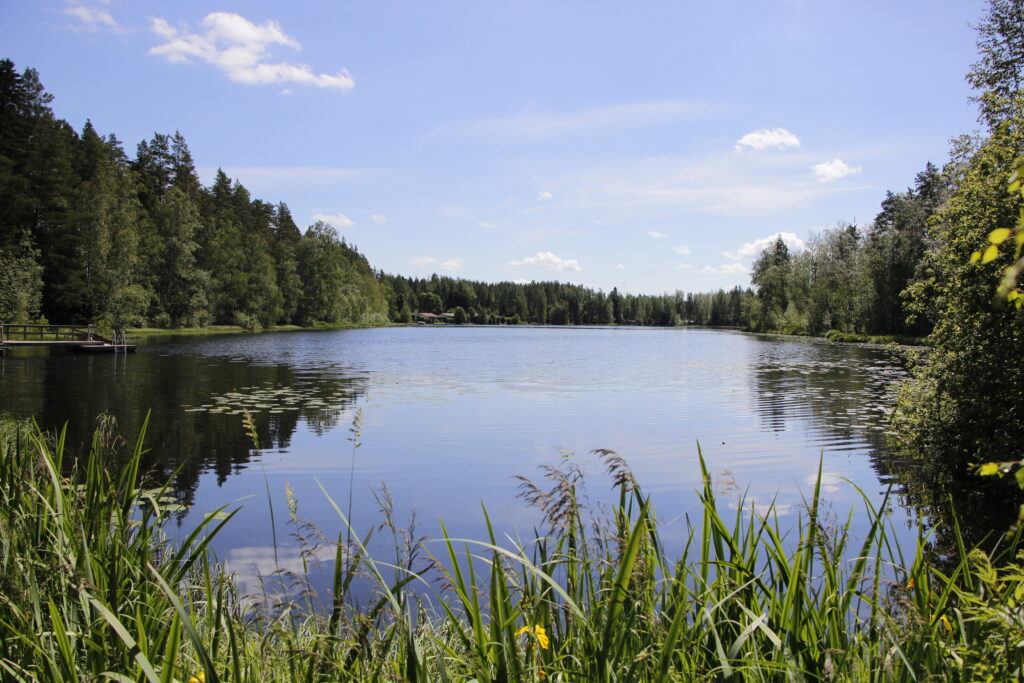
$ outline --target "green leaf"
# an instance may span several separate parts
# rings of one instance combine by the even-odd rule
[[[987,476],[997,474],[999,470],[999,463],[989,462],[991,463],[985,463],[979,466],[977,474],[981,476]]]
[[[1003,242],[1011,235],[1012,231],[1008,228],[1000,228],[991,231],[989,235],[989,242],[995,245],[1001,244]]]
[[[1018,467],[1014,475],[1018,484],[1021,489],[1024,489],[1024,467]]]
[[[985,250],[981,257],[981,263],[988,263],[992,261],[997,258],[998,254],[998,248],[994,245],[989,245]]]

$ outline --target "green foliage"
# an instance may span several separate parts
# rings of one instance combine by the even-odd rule
[[[898,194],[888,193],[867,237],[863,259],[867,288],[863,299],[866,331],[875,334],[881,333],[921,336],[929,331],[932,318],[928,309],[914,308],[909,305],[905,292],[918,286],[924,277],[925,255],[933,245],[928,233],[929,220],[946,199],[949,190],[946,177],[930,162],[923,171],[917,175],[914,188]]]
[[[36,319],[39,314],[42,297],[42,267],[38,264],[38,253],[31,248],[29,240],[26,236],[21,245],[15,245],[8,249],[0,248],[0,321],[11,322],[28,322]]]
[[[752,283],[756,290],[756,300],[743,302],[742,323],[747,329],[798,334],[825,335],[834,332],[857,335],[920,336],[928,332],[930,317],[912,310],[907,305],[903,294],[923,277],[923,264],[930,244],[925,227],[945,196],[945,180],[930,163],[917,178],[916,188],[900,194],[888,193],[880,213],[865,230],[845,223],[811,236],[802,250],[792,254],[780,236],[755,261],[752,268]]]
[[[304,240],[285,203],[272,205],[251,198],[247,190],[220,171],[210,189],[201,187],[185,136],[158,134],[138,145],[135,158],[129,161],[114,135],[103,137],[88,120],[79,135],[65,122],[54,118],[37,73],[29,68],[19,74],[8,59],[0,61],[0,204],[5,207],[0,223],[0,320],[23,321],[42,316],[61,321],[174,327],[238,323],[249,329],[298,322],[381,322],[386,319],[387,301],[365,259],[335,235],[322,248]],[[308,280],[324,272],[329,282],[321,286]]]
[[[445,305],[441,298],[436,294],[432,292],[421,292],[417,297],[418,311],[426,313],[439,314],[445,311]]]
[[[340,239],[332,227],[322,222],[316,222],[299,241],[296,247],[296,271],[303,286],[297,309],[297,319],[305,324],[320,321],[331,323],[340,322],[382,322],[386,319],[388,307],[384,295],[364,257]]]
[[[782,328],[781,317],[788,308],[789,298],[789,282],[792,269],[791,259],[788,247],[780,236],[754,261],[752,268],[751,282],[757,292],[761,305],[758,310],[759,317],[750,321],[751,328],[755,330],[776,330]]]
[[[790,528],[777,509],[760,515],[740,499],[728,513],[702,460],[701,506],[677,556],[669,553],[661,537],[659,519],[622,458],[609,451],[595,451],[613,482],[612,506],[590,509],[583,472],[571,457],[543,470],[544,482],[522,478],[522,498],[541,512],[542,523],[527,542],[512,542],[487,522],[485,539],[427,538],[396,527],[386,491],[380,499],[386,520],[378,528],[394,542],[394,556],[383,561],[366,550],[372,534],[356,534],[345,511],[324,491],[343,524],[337,538],[329,612],[318,611],[301,575],[295,597],[267,592],[265,605],[241,598],[230,576],[209,561],[209,543],[232,516],[222,509],[209,517],[179,545],[167,543],[161,530],[181,508],[166,487],[147,488],[140,471],[141,438],[121,467],[113,467],[121,441],[105,419],[79,468],[66,457],[62,436],[49,437],[24,424],[0,419],[0,668],[6,681],[134,680],[283,681],[453,680],[508,681],[1018,680],[1024,663],[1020,647],[1024,569],[1013,563],[1001,565],[979,550],[964,549],[962,560],[946,573],[928,564],[920,540],[914,557],[903,558],[879,509],[866,503],[869,524],[855,546],[848,527],[828,520],[818,484]],[[377,589],[362,605],[350,593],[357,580],[369,580]],[[290,523],[299,525],[298,501],[289,498]]]
[[[461,306],[471,321],[478,324],[502,324],[517,318],[523,323],[559,325],[644,325],[671,326],[682,323],[722,326],[741,326],[743,322],[743,302],[753,294],[740,288],[712,293],[648,295],[620,294],[616,288],[609,294],[577,285],[555,282],[532,282],[524,284],[507,282],[491,283],[436,276],[426,279],[410,278],[380,273],[378,277],[388,297],[392,320],[398,321],[403,304],[424,312],[452,311]]]
[[[978,34],[977,46],[980,58],[972,67],[967,76],[968,81],[978,94],[973,98],[979,105],[979,121],[985,124],[989,130],[994,130],[1007,121],[1013,119],[1019,115],[1024,59],[1024,4],[1019,0],[989,0],[987,14],[976,27]]]
[[[988,137],[980,140],[959,140],[947,172],[953,190],[930,226],[938,247],[928,253],[925,270],[927,275],[913,291],[918,309],[932,311],[936,321],[929,354],[915,366],[912,381],[904,387],[893,421],[899,440],[910,450],[939,448],[947,457],[962,463],[1005,459],[1004,454],[1016,452],[1020,442],[1019,415],[1024,409],[1024,373],[1020,370],[1019,351],[1024,340],[1024,315],[993,297],[993,282],[1002,282],[1003,295],[1017,299],[1016,280],[1020,253],[1001,250],[998,245],[1007,243],[1024,210],[1019,185],[1009,194],[1005,188],[1024,146],[1024,99],[1020,91],[1024,60],[1005,61],[1003,57],[1020,53],[1024,36],[1020,24],[1008,24],[1004,19],[1024,13],[1024,1],[992,0],[987,18],[980,25],[982,58],[968,77],[974,86],[986,88],[977,97],[982,106],[981,119],[990,125]]]

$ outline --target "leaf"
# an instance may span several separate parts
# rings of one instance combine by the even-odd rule
[[[998,257],[998,248],[994,245],[989,245],[985,250],[981,258],[981,263],[988,263],[992,261]]]
[[[991,244],[998,245],[1005,241],[1012,233],[1011,229],[1007,228],[1000,228],[991,231],[989,235],[989,241]]]
[[[987,476],[997,474],[999,470],[999,463],[989,462],[991,463],[985,463],[979,466],[977,474],[981,476]]]
[[[1014,475],[1018,484],[1021,489],[1024,489],[1024,467],[1018,467]]]

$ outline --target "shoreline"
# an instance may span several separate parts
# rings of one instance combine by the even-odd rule
[[[126,328],[126,333],[133,336],[149,337],[166,335],[197,336],[217,334],[256,334],[282,332],[399,327],[416,327],[416,323],[385,322],[381,323],[327,323],[310,326],[280,325],[253,330],[234,325],[213,325],[205,327],[173,328]],[[688,325],[684,324],[671,327],[714,330],[729,330],[790,339],[813,340],[841,344],[848,344],[861,346],[884,347],[892,344],[908,347],[928,347],[927,337],[912,337],[897,335],[875,335],[835,332],[819,335],[791,333],[776,331],[755,331],[733,326]],[[671,329],[670,327],[626,325],[602,325],[544,326],[549,327],[611,327],[636,328],[646,327],[664,329]],[[520,325],[489,325],[467,324],[461,326],[468,327],[531,327],[539,325],[525,323]]]

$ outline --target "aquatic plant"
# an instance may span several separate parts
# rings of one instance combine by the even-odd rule
[[[286,681],[405,681],[1010,680],[1020,677],[1024,663],[1024,568],[964,546],[954,571],[945,573],[925,562],[922,538],[908,556],[895,543],[883,508],[863,501],[871,524],[856,543],[848,523],[830,524],[822,513],[821,487],[816,485],[792,529],[771,509],[762,515],[744,504],[727,513],[719,506],[710,474],[705,468],[700,508],[681,550],[671,554],[660,537],[657,513],[621,457],[610,451],[596,451],[613,484],[613,503],[606,509],[590,505],[582,471],[571,457],[543,469],[540,483],[522,478],[522,497],[542,512],[542,523],[527,540],[503,540],[481,509],[488,531],[485,539],[427,538],[397,527],[386,490],[380,496],[384,523],[359,534],[343,508],[324,490],[343,525],[333,544],[334,572],[330,609],[320,610],[304,591],[272,604],[245,599],[228,573],[211,560],[209,541],[232,517],[229,510],[207,518],[180,544],[169,544],[160,531],[177,505],[169,488],[152,486],[140,470],[141,435],[124,467],[106,471],[119,440],[99,432],[85,458],[71,463],[61,434],[49,439],[35,426],[0,420],[0,671],[7,680]],[[390,531],[396,549],[388,562],[367,552],[372,534]],[[354,582],[369,580],[375,588],[362,605],[351,596]],[[298,524],[297,501],[289,499],[291,516]]]

